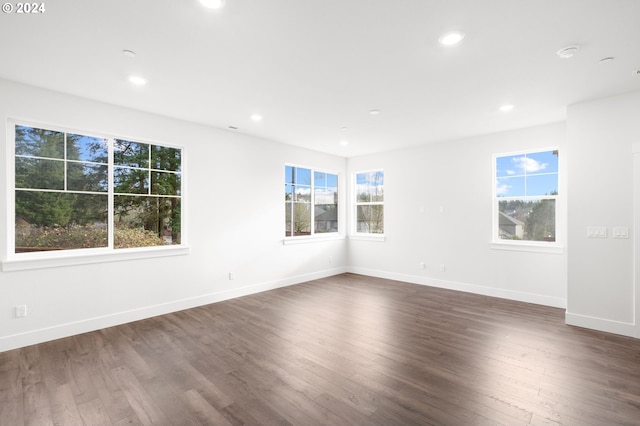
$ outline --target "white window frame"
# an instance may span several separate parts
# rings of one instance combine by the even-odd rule
[[[556,151],[560,154],[561,149],[557,146],[546,147],[499,153],[493,154],[492,161],[492,234],[490,245],[491,249],[501,250],[559,254],[564,253],[564,249],[563,234],[564,236],[563,210],[564,188],[562,188],[562,175],[563,171],[562,156],[558,157],[558,195],[533,196],[511,197],[498,197],[497,192],[497,159],[502,157],[532,154],[543,152]],[[510,240],[502,239],[499,238],[499,202],[511,199],[530,200],[551,199],[555,200],[555,241]]]
[[[1,263],[2,271],[11,271],[46,268],[148,258],[182,255],[188,254],[190,250],[187,244],[187,212],[185,195],[186,179],[186,155],[184,147],[173,144],[151,141],[135,137],[130,137],[85,130],[22,119],[8,118],[7,123],[6,148],[7,152],[6,177],[7,181],[6,228],[7,232],[6,245],[2,250],[6,253]],[[74,249],[55,251],[46,251],[26,253],[15,253],[15,133],[16,126],[26,126],[67,133],[103,138],[109,140],[108,180],[108,224],[109,234],[107,247]],[[172,245],[129,248],[113,248],[113,230],[114,208],[113,173],[113,142],[116,138],[147,144],[180,149],[182,166],[181,175],[181,244]]]
[[[362,232],[358,231],[357,214],[358,206],[363,205],[382,205],[386,218],[385,198],[380,202],[359,202],[357,198],[358,194],[357,189],[357,176],[360,174],[376,172],[382,172],[384,179],[384,185],[386,185],[386,175],[383,168],[372,168],[374,169],[360,170],[352,173],[351,186],[351,199],[353,206],[351,209],[351,231],[349,235],[349,239],[357,240],[374,241],[381,242],[385,241],[386,225],[383,219],[383,233]]]
[[[285,163],[284,168],[285,173],[283,181],[287,185],[286,176],[286,168],[289,167],[310,170],[311,178],[311,223],[310,227],[311,231],[310,235],[297,235],[285,236],[283,240],[284,245],[323,241],[344,239],[343,224],[341,218],[342,207],[344,203],[343,192],[343,180],[341,174],[334,170],[320,168],[316,168],[292,163]],[[315,231],[315,172],[330,174],[337,176],[338,182],[338,190],[337,213],[338,231],[317,233]]]

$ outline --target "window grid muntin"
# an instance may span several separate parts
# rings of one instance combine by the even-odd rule
[[[51,193],[93,195],[107,197],[108,208],[106,221],[109,230],[108,235],[108,243],[106,247],[80,249],[80,251],[97,250],[107,253],[114,252],[114,198],[115,194],[114,187],[114,142],[119,138],[111,136],[90,136],[92,132],[78,132],[74,130],[64,129],[59,127],[32,123],[20,122],[9,119],[9,127],[13,127],[12,143],[8,144],[11,150],[10,155],[13,159],[13,166],[9,168],[9,184],[13,183],[12,195],[9,199],[9,207],[8,221],[10,228],[16,221],[16,211],[15,194],[19,191],[47,192]],[[39,159],[59,161],[64,164],[64,189],[56,189],[20,188],[16,186],[15,178],[16,174],[15,166],[17,158]],[[49,132],[62,134],[64,139],[62,149],[63,153],[62,158],[45,157],[30,155],[16,154],[16,131],[18,127],[37,129]],[[73,190],[68,189],[68,171],[67,167],[69,163],[86,165],[107,166],[106,191],[95,191]],[[74,135],[101,140],[107,145],[106,162],[96,161],[88,161],[69,159],[67,146],[68,140],[68,135]],[[179,217],[182,217],[184,209],[182,191],[184,183],[182,173],[184,158],[184,149],[176,146],[155,144],[144,142],[134,142],[140,144],[174,150],[179,153],[179,166],[177,172],[163,169],[149,169],[149,174],[155,171],[163,173],[170,173],[179,176],[179,182],[178,193],[173,195],[161,194],[126,194],[134,196],[149,196],[161,199],[179,199],[180,208]],[[16,253],[15,229],[7,239],[8,253],[11,257],[17,255],[23,259],[23,254]],[[184,246],[184,239],[181,238],[180,243],[171,247]],[[152,249],[159,246],[148,245],[140,248]],[[45,252],[30,253],[37,258]],[[183,229],[183,222],[180,218],[179,226]],[[66,252],[79,250],[72,249],[68,250],[62,249]],[[52,252],[52,257],[57,257]]]
[[[559,210],[558,203],[560,191],[560,174],[559,149],[556,147],[544,149],[532,150],[501,154],[494,155],[493,170],[494,186],[493,184],[494,200],[493,229],[493,240],[501,242],[507,241],[528,244],[542,244],[546,246],[550,246],[559,245],[558,240],[558,224]],[[553,201],[553,239],[518,239],[514,240],[501,238],[500,217],[500,204],[503,202],[515,201],[530,202],[540,201],[541,202],[550,200]],[[545,172],[536,172],[530,173],[523,167],[523,173],[506,176],[499,176],[498,161],[503,158],[514,158],[519,156],[527,158],[541,154],[549,154],[556,156],[554,164],[555,171]],[[528,178],[540,176],[556,176],[555,184],[555,188],[548,193],[536,195],[525,195],[530,192],[528,186]],[[524,195],[505,196],[498,193],[499,183],[503,180],[518,177],[524,177]]]
[[[286,164],[285,171],[285,238],[291,238],[309,236],[321,234],[339,233],[339,222],[338,218],[339,206],[339,175],[333,172],[317,169]],[[329,176],[333,176],[337,186],[322,186],[319,188],[335,188],[335,231],[316,231],[316,214],[315,210],[316,204],[316,173],[324,173],[329,181]],[[304,233],[296,234],[294,230],[295,228],[295,203],[302,204],[307,204],[309,211],[309,234]],[[296,187],[309,188],[309,196],[308,201],[299,201],[296,196]],[[309,175],[309,183],[298,183],[299,171],[304,171],[304,176]],[[287,201],[287,195],[291,193],[291,199]],[[287,221],[288,217],[291,220]],[[287,190],[291,188],[290,192]]]
[[[367,170],[354,173],[354,198],[353,223],[356,234],[384,235],[384,192],[385,178],[383,169],[377,169],[373,170]],[[379,210],[381,217],[378,221],[379,233],[376,229],[370,230],[374,225],[374,221],[359,221],[359,212],[366,210],[360,207],[367,207],[367,211]],[[360,231],[360,223],[366,225],[367,231]],[[359,176],[363,176],[364,184],[359,183]],[[360,191],[360,186],[366,186],[366,191]],[[366,195],[368,200],[361,199],[361,195]],[[375,206],[380,206],[380,209],[374,209]]]

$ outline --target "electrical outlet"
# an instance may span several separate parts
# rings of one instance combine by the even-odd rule
[[[440,271],[442,272],[446,272],[446,266],[445,264],[441,264],[440,267]]]
[[[228,279],[230,280],[234,280],[235,278],[235,273],[231,272],[228,275]]]
[[[425,269],[426,267],[426,266],[425,262],[420,262],[420,267],[421,269]]]
[[[25,305],[19,305],[15,307],[15,317],[18,318],[26,317],[27,315],[27,306]]]

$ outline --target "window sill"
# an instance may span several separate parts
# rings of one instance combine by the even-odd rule
[[[283,245],[285,245],[311,243],[322,242],[326,241],[345,240],[345,235],[341,234],[333,233],[329,235],[322,235],[307,236],[289,237],[285,237],[283,241]]]
[[[385,235],[383,234],[353,234],[349,235],[349,240],[373,241],[374,242],[384,242],[385,240]]]
[[[535,243],[536,242],[508,242],[490,242],[490,249],[498,250],[528,252],[556,254],[564,254],[564,247],[556,244],[552,245]]]
[[[3,260],[1,265],[3,272],[50,268],[110,262],[174,256],[185,255],[189,254],[190,248],[186,246],[172,246],[168,247],[162,247],[122,249],[115,251],[106,253],[102,251],[90,254],[74,252],[59,252],[53,256],[48,252],[46,257],[39,253],[20,258],[16,257],[8,260]]]

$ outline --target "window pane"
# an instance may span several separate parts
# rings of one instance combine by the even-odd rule
[[[527,187],[526,191],[528,196],[558,195],[558,174],[543,174],[541,175],[535,175],[527,176],[526,183]]]
[[[180,172],[181,170],[181,150],[179,149],[152,145],[151,158],[153,168],[160,170]]]
[[[338,232],[338,219],[337,212],[338,214],[337,204],[324,204],[320,205],[316,204],[314,208],[314,221],[315,233],[319,233]]]
[[[514,200],[509,201],[499,201],[498,217],[499,231],[498,238],[503,239],[537,241],[546,241],[551,242],[555,241],[556,236],[555,213],[555,200],[536,200],[532,201]]]
[[[93,162],[107,164],[108,160],[108,143],[106,139],[73,134],[67,134],[67,160],[78,160],[88,162]]]
[[[528,168],[527,173],[529,175],[543,173],[558,173],[558,151],[544,151],[546,152],[529,153],[526,155]]]
[[[286,184],[285,187],[285,200],[288,201],[292,201],[293,199],[293,186],[289,184]]]
[[[311,170],[309,169],[299,168],[295,168],[295,179],[294,183],[297,184],[311,185]]]
[[[293,203],[291,202],[285,202],[285,236],[291,236],[293,235],[292,224],[292,211]]]
[[[337,204],[337,188],[316,188],[314,192],[315,202],[316,206],[317,205]]]
[[[116,167],[114,170],[114,191],[117,193],[147,194],[149,190],[149,175],[147,170],[133,169]]]
[[[149,168],[149,145],[125,140],[116,139],[114,143],[114,165],[144,168]]]
[[[40,159],[15,157],[15,188],[60,190],[64,190],[64,161],[56,160],[48,160]]]
[[[108,188],[108,166],[69,162],[67,165],[67,189],[71,191],[107,192]]]
[[[300,202],[310,203],[311,201],[311,188],[310,186],[306,186],[296,185],[295,188],[295,201]]]
[[[384,198],[384,177],[383,172],[379,171],[371,172],[360,173],[356,175],[356,200],[359,202],[382,202]]]
[[[152,179],[152,193],[159,195],[180,195],[181,191],[181,178],[179,174],[173,173],[153,172],[151,173]]]
[[[291,184],[292,182],[293,184],[294,168],[290,166],[285,166],[285,183]]]
[[[496,196],[502,197],[525,196],[525,179],[524,175],[519,177],[514,177],[498,178],[496,184]]]
[[[357,218],[357,232],[372,233],[384,233],[384,211],[382,205],[359,205],[356,210]]]
[[[307,235],[311,234],[311,203],[293,203],[292,222],[293,234],[294,236]]]
[[[327,185],[327,174],[322,172],[314,172],[314,186],[318,187],[319,186],[326,187]]]
[[[181,200],[176,198],[141,196],[114,196],[114,248],[121,248],[144,247],[172,244],[180,244],[181,236],[180,222],[181,214]]]
[[[100,195],[21,191],[16,191],[16,198],[15,253],[26,252],[106,247],[108,242],[107,218],[108,200],[107,195]]]
[[[22,156],[34,156],[38,157],[64,159],[64,133],[55,131],[41,129],[25,126],[16,126],[15,141],[15,154]]]

